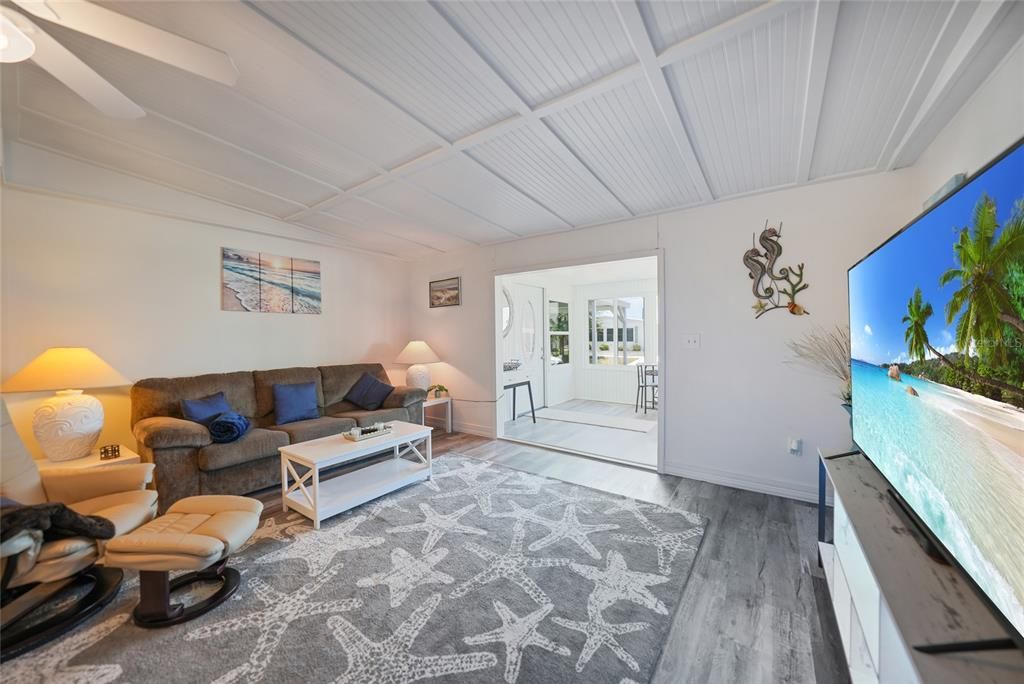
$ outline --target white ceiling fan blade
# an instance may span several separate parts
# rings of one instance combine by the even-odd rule
[[[20,7],[36,16],[187,71],[230,86],[237,82],[238,72],[229,55],[217,50],[83,0],[65,0],[49,3],[44,0],[12,0]]]
[[[7,63],[14,63],[26,60],[31,57],[36,48],[30,38],[23,32],[4,14],[0,14],[0,62]]]
[[[4,17],[13,23],[35,43],[35,51],[30,60],[48,72],[100,111],[109,116],[119,118],[139,118],[145,116],[145,111],[92,69],[27,18],[5,7],[0,7]]]

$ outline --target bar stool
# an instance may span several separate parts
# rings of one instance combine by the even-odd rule
[[[656,409],[658,398],[658,368],[656,364],[645,364],[641,363],[636,365],[637,371],[637,391],[635,405],[635,411],[638,412],[642,401],[645,415],[650,409]]]

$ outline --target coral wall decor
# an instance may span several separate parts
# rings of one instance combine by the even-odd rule
[[[809,315],[809,311],[796,302],[797,295],[810,286],[804,282],[804,264],[801,263],[794,267],[782,267],[775,270],[783,250],[780,240],[782,236],[782,225],[780,221],[779,227],[769,226],[766,220],[764,228],[751,248],[744,253],[742,259],[749,272],[749,277],[752,281],[752,290],[756,299],[753,308],[756,318],[776,309],[786,309],[793,315]]]

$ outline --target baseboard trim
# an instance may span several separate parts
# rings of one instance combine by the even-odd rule
[[[656,472],[656,467],[622,459],[572,449],[567,447],[548,444],[505,436],[497,439],[504,441],[572,455],[634,468],[641,470]]]
[[[667,466],[664,472],[668,474],[708,482],[714,484],[811,503],[817,503],[817,489],[813,487],[802,487],[790,482],[745,476],[732,472],[715,469],[690,466]]]
[[[471,423],[461,422],[456,420],[453,424],[453,431],[475,435],[491,439],[497,439],[496,430],[490,426]]]

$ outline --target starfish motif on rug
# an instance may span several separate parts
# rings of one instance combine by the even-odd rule
[[[575,542],[578,546],[594,559],[601,559],[601,554],[589,539],[587,535],[621,528],[618,524],[584,524],[579,521],[576,514],[576,504],[567,504],[561,520],[554,520],[546,518],[536,513],[536,509],[526,509],[511,500],[512,511],[493,515],[496,517],[509,517],[538,524],[545,527],[550,531],[548,535],[530,544],[528,550],[537,551],[564,539]]]
[[[453,532],[464,534],[487,535],[486,530],[462,524],[457,521],[476,506],[476,504],[470,504],[449,514],[440,514],[427,504],[422,503],[418,506],[426,519],[420,522],[386,529],[387,534],[424,531],[428,533],[422,548],[422,554],[428,554],[446,533]]]
[[[404,508],[400,504],[405,500],[415,497],[416,493],[408,493],[400,495],[394,494],[387,495],[379,498],[368,507],[365,514],[368,519],[379,519],[386,510],[394,510],[405,513],[409,513],[408,509]]]
[[[508,551],[503,554],[498,554],[469,541],[465,545],[466,549],[488,562],[487,567],[481,572],[458,586],[450,594],[452,598],[457,598],[500,578],[507,579],[521,588],[537,603],[542,605],[551,603],[550,599],[534,580],[525,573],[528,568],[539,568],[560,567],[568,565],[571,561],[566,559],[527,557],[523,553],[523,544],[525,533],[525,526],[521,521],[517,521],[513,529],[513,539]]]
[[[559,617],[551,618],[554,622],[563,627],[584,633],[586,637],[586,641],[575,666],[576,672],[582,672],[586,665],[601,646],[606,646],[634,672],[639,672],[639,665],[633,656],[620,645],[615,637],[621,635],[644,630],[650,628],[650,624],[645,622],[639,622],[612,624],[605,621],[600,611],[588,607],[588,621],[584,622],[570,620]]]
[[[275,550],[256,559],[255,563],[264,564],[276,562],[287,559],[298,559],[306,562],[311,576],[319,575],[327,568],[339,552],[378,546],[385,542],[384,537],[365,537],[352,534],[353,530],[367,519],[367,515],[358,515],[319,530],[314,530],[305,526],[288,528],[287,533],[295,539],[286,546]]]
[[[654,504],[646,503],[630,498],[623,498],[615,503],[615,504],[603,512],[606,515],[611,515],[622,512],[629,512],[638,517],[643,517],[643,511],[655,508]]]
[[[515,492],[518,494],[536,494],[540,493],[542,487],[552,484],[551,480],[522,471],[517,471],[513,478],[507,484],[511,486],[521,487],[523,490]]]
[[[394,548],[391,553],[392,568],[388,571],[378,573],[359,579],[356,584],[360,587],[367,587],[384,584],[390,589],[390,606],[394,608],[399,607],[415,588],[422,585],[436,583],[451,584],[454,580],[450,575],[433,569],[434,566],[448,555],[449,551],[445,548],[437,549],[419,559],[401,548]]]
[[[288,529],[302,523],[305,519],[299,514],[292,512],[285,521],[279,523],[273,518],[268,518],[250,537],[239,549],[236,553],[240,553],[250,548],[263,540],[268,539],[281,542],[285,542],[289,541],[285,534]]]
[[[537,628],[555,606],[551,604],[544,605],[526,616],[519,617],[502,602],[495,600],[493,604],[502,623],[501,627],[482,634],[463,638],[466,645],[481,645],[491,643],[503,643],[506,651],[506,660],[504,679],[509,684],[513,684],[518,679],[525,647],[534,646],[565,657],[570,655],[569,649],[552,641],[537,632]]]
[[[492,464],[481,461],[463,461],[460,467],[451,467],[447,470],[439,472],[433,472],[431,480],[426,480],[421,483],[434,491],[438,492],[442,491],[436,483],[437,480],[453,477],[457,477],[467,484],[476,482],[481,475],[486,473],[491,472]]]
[[[581,487],[572,486],[568,494],[564,494],[557,488],[550,488],[545,490],[545,494],[549,497],[549,500],[535,507],[534,511],[540,511],[561,506],[575,505],[576,509],[585,513],[590,514],[594,512],[586,505],[586,502],[597,503],[605,503],[611,501],[608,497],[593,495],[581,495]]]
[[[369,682],[406,683],[428,678],[472,672],[492,667],[498,663],[494,654],[486,652],[428,656],[417,656],[410,652],[413,643],[441,601],[441,594],[434,594],[415,610],[406,621],[399,626],[392,635],[380,642],[371,641],[347,620],[339,616],[330,617],[327,624],[344,650],[348,659],[348,666],[345,672],[335,680],[335,684],[365,684]]]
[[[668,615],[668,608],[650,592],[647,587],[661,584],[671,580],[668,576],[639,572],[629,570],[622,554],[616,551],[609,551],[605,569],[573,562],[569,566],[572,571],[596,583],[588,599],[587,607],[600,612],[622,599],[650,609],[661,615]]]
[[[688,541],[703,534],[703,527],[695,527],[679,532],[667,532],[659,528],[644,516],[639,514],[638,520],[652,536],[614,534],[612,539],[653,547],[657,550],[658,556],[659,571],[665,575],[671,574],[671,565],[679,552],[696,552],[696,546]]]
[[[185,636],[186,641],[199,640],[248,629],[259,630],[259,635],[247,661],[218,678],[215,684],[224,684],[242,680],[253,683],[262,679],[285,632],[292,622],[305,617],[350,611],[363,606],[359,599],[348,599],[325,601],[310,601],[309,597],[334,578],[341,566],[338,565],[321,574],[317,579],[288,594],[276,590],[259,577],[248,580],[248,586],[263,604],[264,608],[242,616],[228,619],[191,630]]]
[[[491,515],[493,508],[493,496],[500,494],[519,494],[530,493],[520,485],[504,484],[511,478],[511,474],[503,474],[493,479],[482,482],[478,480],[467,482],[467,486],[462,488],[433,496],[432,499],[444,499],[462,497],[469,497],[474,498],[481,511],[485,515]]]
[[[114,664],[92,665],[68,665],[70,661],[123,625],[129,616],[126,612],[108,618],[99,624],[74,632],[70,636],[14,660],[4,661],[3,678],[6,684],[48,684],[56,682],[69,682],[95,684],[105,684],[116,680],[122,675],[122,666]]]

